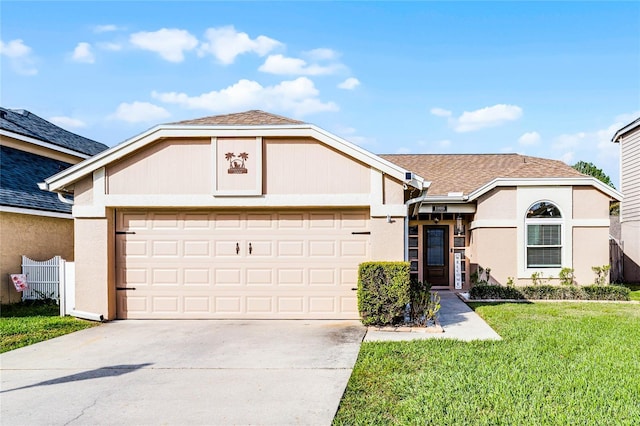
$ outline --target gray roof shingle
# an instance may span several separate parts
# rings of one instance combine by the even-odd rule
[[[55,193],[40,190],[37,183],[71,166],[71,164],[5,146],[0,146],[0,205],[21,208],[35,209],[63,213],[71,213],[71,206],[60,201]]]
[[[106,145],[65,130],[34,114],[25,110],[13,110],[0,107],[0,129],[36,139],[91,156],[95,155],[107,149]]]

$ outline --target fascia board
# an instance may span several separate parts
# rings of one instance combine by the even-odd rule
[[[260,126],[197,126],[161,125],[150,129],[143,133],[46,179],[45,183],[50,191],[56,191],[69,185],[92,172],[137,150],[152,142],[163,138],[178,137],[229,137],[233,136],[246,137],[312,137],[329,146],[379,170],[403,182],[406,170],[371,153],[343,139],[312,125]],[[418,176],[414,176],[418,182],[418,186],[422,186],[424,179]]]
[[[497,178],[474,191],[470,193],[468,197],[469,201],[473,201],[484,194],[497,187],[514,186],[593,186],[597,189],[606,194],[617,201],[622,201],[623,196],[620,192],[612,188],[595,178],[591,177],[585,177],[583,178],[522,178],[518,179],[502,178]]]
[[[90,157],[90,155],[83,153],[67,148],[48,142],[38,139],[19,134],[2,129],[0,129],[0,135],[32,144],[38,146],[56,151],[62,153],[74,156],[79,158],[86,159]]]
[[[622,136],[638,127],[640,127],[640,118],[637,118],[637,119],[628,124],[616,131],[612,138],[612,142],[617,143],[619,142],[622,137]]]

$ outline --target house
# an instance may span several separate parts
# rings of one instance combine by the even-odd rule
[[[620,194],[595,179],[580,174],[562,163],[511,154],[495,156],[378,156],[313,125],[257,110],[160,125],[45,180],[41,186],[51,191],[74,194],[76,282],[76,309],[108,318],[357,318],[357,268],[362,261],[411,259],[414,276],[445,288],[468,288],[473,265],[491,268],[491,278],[505,283],[509,276],[524,283],[533,271],[557,272],[562,267],[575,267],[579,280],[588,281],[587,268],[608,263],[608,204]]]
[[[623,272],[624,280],[629,283],[640,283],[640,117],[621,128],[613,136],[612,141],[620,145],[620,171],[621,191],[624,196],[620,209],[620,225],[621,241],[624,253],[623,262]]]
[[[73,218],[71,212],[71,201],[54,193],[39,189],[38,185],[43,179],[106,149],[105,145],[64,130],[28,111],[0,108],[0,238],[1,242],[0,265],[0,299],[2,303],[12,303],[20,300],[20,293],[16,292],[9,280],[9,274],[21,272],[21,254],[37,260],[43,260],[59,255],[68,260],[73,260]]]

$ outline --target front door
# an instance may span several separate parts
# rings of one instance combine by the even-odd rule
[[[425,255],[424,264],[425,269],[424,274],[425,281],[434,286],[449,286],[449,268],[448,261],[449,257],[448,252],[449,226],[424,226]]]

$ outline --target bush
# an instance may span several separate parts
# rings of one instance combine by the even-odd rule
[[[509,299],[522,300],[526,299],[533,300],[609,300],[626,301],[630,300],[630,290],[623,286],[609,285],[571,286],[541,285],[533,285],[518,287],[505,287],[497,285],[481,285],[473,286],[470,291],[470,299]]]
[[[360,264],[358,274],[358,307],[363,325],[386,325],[401,321],[403,318],[406,305],[411,300],[411,286],[409,266],[409,262],[367,262]]]

